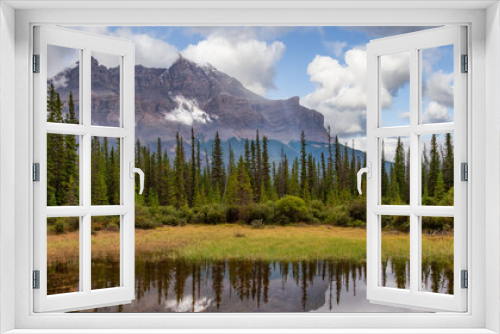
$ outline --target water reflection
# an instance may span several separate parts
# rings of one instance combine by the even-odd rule
[[[182,260],[159,259],[149,256],[136,260],[136,298],[131,304],[93,309],[85,312],[272,312],[413,312],[412,310],[372,304],[366,298],[366,262],[355,263],[343,261],[281,262],[242,261],[230,261],[193,263]],[[426,280],[433,292],[451,293],[453,278],[434,264],[424,264]],[[384,281],[387,286],[409,287],[406,271],[409,264],[388,261],[385,269]],[[100,265],[99,274],[104,276],[108,271],[112,280],[115,272],[109,262],[98,263],[94,260],[93,267]],[[108,284],[102,277],[96,284]]]

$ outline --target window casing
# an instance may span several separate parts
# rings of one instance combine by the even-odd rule
[[[294,328],[333,327],[346,328],[353,325],[352,316],[356,317],[355,328],[435,328],[442,327],[465,328],[470,327],[481,328],[485,326],[485,297],[485,264],[483,260],[488,246],[484,210],[484,175],[485,155],[483,150],[485,119],[484,97],[485,83],[484,60],[484,10],[399,10],[399,12],[379,10],[375,16],[372,10],[351,11],[347,10],[287,10],[285,17],[280,9],[241,10],[215,10],[209,18],[204,10],[122,10],[106,12],[106,16],[101,18],[95,10],[66,10],[57,11],[26,10],[17,12],[16,20],[16,131],[16,174],[16,233],[15,259],[16,295],[15,311],[17,328],[137,328],[139,322],[145,328],[279,328],[290,327]],[[461,314],[447,313],[408,315],[321,314],[312,316],[307,314],[183,315],[135,315],[117,314],[109,315],[75,314],[34,314],[30,276],[32,265],[32,210],[32,185],[29,179],[32,153],[31,134],[33,130],[32,103],[26,96],[32,96],[29,68],[32,40],[32,25],[37,24],[105,24],[109,25],[166,24],[230,24],[235,21],[239,24],[271,24],[267,20],[272,17],[272,24],[286,24],[307,25],[314,16],[314,24],[339,25],[355,22],[370,25],[379,25],[403,22],[409,25],[468,24],[470,33],[469,38],[470,72],[478,74],[469,76],[469,131],[472,135],[468,143],[471,160],[469,170],[470,179],[469,196],[474,195],[469,203],[469,218],[475,230],[468,230],[470,236],[468,265],[470,269],[469,280],[469,312]],[[498,283],[498,275],[496,271],[491,281]]]

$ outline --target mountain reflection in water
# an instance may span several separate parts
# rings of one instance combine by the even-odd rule
[[[286,262],[234,261],[193,263],[182,260],[155,260],[151,258],[136,259],[136,299],[129,304],[88,310],[82,312],[147,312],[154,313],[177,312],[364,312],[414,312],[414,310],[373,304],[366,299],[366,262],[352,263],[341,261]],[[452,293],[453,277],[435,264],[425,264],[425,275],[426,290],[443,293]],[[382,274],[383,285],[403,288],[409,287],[408,262],[387,261],[384,266],[386,272]],[[94,281],[93,288],[109,286],[109,282],[119,279],[117,270],[107,262],[93,262],[93,271],[99,273],[100,279]]]

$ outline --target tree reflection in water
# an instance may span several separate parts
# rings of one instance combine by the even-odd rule
[[[305,312],[409,312],[405,309],[371,304],[366,299],[366,262],[330,261],[276,262],[250,261],[191,262],[161,258],[157,259],[153,256],[136,257],[136,298],[131,304],[87,310],[86,312]],[[449,294],[453,294],[453,269],[451,265],[434,261],[422,264],[422,274],[423,290]],[[403,288],[409,288],[409,262],[405,259],[390,259],[383,263],[382,282],[384,286]],[[119,279],[113,263],[109,261],[93,261],[93,288],[104,288]],[[58,264],[58,277],[64,276],[64,272]],[[49,272],[55,272],[55,267]]]

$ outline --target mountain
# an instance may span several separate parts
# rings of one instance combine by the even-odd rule
[[[301,131],[305,131],[307,140],[323,143],[327,141],[327,133],[324,126],[324,117],[320,112],[300,106],[298,96],[283,100],[269,100],[246,89],[238,80],[219,71],[210,65],[199,65],[179,55],[178,60],[167,69],[161,68],[147,68],[138,64],[135,69],[136,119],[136,136],[143,142],[153,143],[158,137],[167,142],[174,140],[177,131],[186,139],[190,138],[191,126],[202,140],[207,141],[214,138],[217,130],[222,140],[248,138],[254,138],[256,130],[263,136],[285,143],[299,140]],[[97,59],[92,58],[92,123],[101,125],[118,123],[119,107],[119,69],[106,67],[98,63]],[[79,66],[60,73],[52,79],[64,103],[68,99],[69,91],[73,91],[74,99],[78,100]]]

